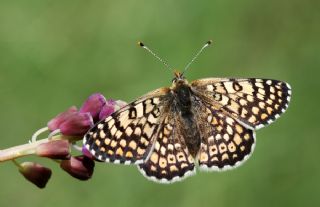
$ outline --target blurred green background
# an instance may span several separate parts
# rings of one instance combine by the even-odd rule
[[[151,56],[137,46],[136,42],[141,40],[176,68],[183,68],[206,40],[213,39],[215,43],[197,59],[186,75],[189,80],[207,77],[258,77],[278,79],[289,82],[294,90],[289,110],[274,124],[257,132],[257,144],[253,156],[241,168],[223,173],[200,173],[182,182],[170,185],[161,185],[146,180],[134,166],[123,166],[98,163],[93,178],[86,182],[77,181],[65,173],[52,161],[30,157],[22,160],[36,160],[52,168],[53,175],[45,190],[40,190],[25,180],[11,163],[0,163],[0,206],[123,206],[297,206],[320,206],[319,127],[319,88],[320,63],[319,36],[320,5],[318,0],[267,1],[255,0],[234,1],[195,1],[147,0],[125,1],[62,1],[44,0],[17,1],[1,0],[0,5],[0,115],[1,149],[26,143],[35,130],[45,125],[48,120],[71,105],[80,105],[93,92],[102,92],[106,97],[129,101],[151,90],[170,84],[173,74]]]

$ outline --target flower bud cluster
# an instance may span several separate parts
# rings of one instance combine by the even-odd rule
[[[95,158],[82,146],[81,155],[73,156],[71,153],[72,145],[76,145],[76,141],[80,141],[89,129],[100,120],[104,119],[120,108],[121,108],[127,104],[123,101],[107,100],[101,93],[95,93],[90,96],[83,104],[79,110],[74,106],[59,114],[48,122],[47,126],[49,131],[51,132],[48,138],[48,141],[37,145],[34,150],[34,154],[38,156],[53,159],[60,163],[61,168],[73,177],[82,180],[86,180],[90,179],[93,173],[95,164]],[[15,164],[19,167],[19,172],[28,180],[40,188],[44,188],[51,176],[51,170],[37,163],[27,162],[20,164],[13,160]]]

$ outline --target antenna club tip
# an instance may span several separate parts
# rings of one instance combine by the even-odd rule
[[[208,40],[207,43],[208,45],[212,44],[213,41],[212,40]]]
[[[137,42],[138,46],[143,47],[145,46],[143,42],[139,41],[138,40],[138,44]]]

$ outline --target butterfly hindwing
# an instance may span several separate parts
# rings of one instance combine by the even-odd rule
[[[286,83],[281,81],[266,79],[255,79],[253,78],[249,79],[215,78],[209,78],[193,81],[191,85],[194,91],[214,104],[217,109],[222,109],[252,129],[258,129],[269,124],[279,117],[287,108],[291,97],[291,87]]]
[[[155,143],[153,150],[150,155],[149,159],[144,163],[138,166],[139,169],[145,177],[154,181],[164,183],[170,183],[175,181],[179,181],[195,173],[195,168],[194,159],[189,152],[184,140],[182,132],[179,127],[179,123],[177,123],[177,117],[173,117],[172,114],[166,114],[166,117],[161,124],[159,132],[157,137]]]
[[[111,115],[94,126],[84,137],[84,146],[99,160],[108,162],[129,164],[134,163],[142,163],[149,153],[154,141],[154,139],[158,129],[160,117],[163,106],[166,93],[162,90],[160,90],[150,93],[134,102],[131,103]]]
[[[198,156],[199,168],[203,170],[209,170],[218,171],[230,169],[238,166],[246,160],[250,156],[253,151],[255,143],[255,132],[243,126],[233,118],[225,114],[223,111],[217,110],[211,106],[204,103],[198,107],[198,112],[197,117],[199,124],[199,129],[201,136],[201,144]]]

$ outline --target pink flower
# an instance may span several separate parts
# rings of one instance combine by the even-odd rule
[[[127,103],[123,101],[119,100],[115,101],[111,99],[110,99],[106,101],[106,103],[101,110],[99,116],[99,120],[105,119],[105,118],[109,116],[114,112],[126,105],[127,105]]]
[[[88,97],[88,98],[83,104],[79,111],[77,109],[75,106],[70,107],[67,111],[61,113],[48,122],[48,127],[50,131],[55,131],[60,132],[64,135],[72,137],[72,141],[77,141],[77,138],[81,139],[86,133],[89,129],[93,127],[95,123],[109,116],[113,113],[126,105],[127,103],[123,101],[119,100],[116,101],[111,99],[107,100],[105,98],[101,93],[95,93]],[[49,144],[48,146],[44,146],[41,152],[45,156],[53,158],[57,159],[53,153],[59,153],[58,149],[54,149],[54,146]],[[94,160],[94,157],[87,151],[83,151],[83,154],[90,158]],[[57,147],[55,148],[60,148],[61,152],[66,149],[64,148]],[[61,159],[58,155],[59,159]]]
[[[94,157],[90,152],[84,145],[82,148],[82,154],[87,157],[93,160],[96,159]]]
[[[96,94],[92,94],[83,104],[79,111],[80,113],[84,113],[88,112],[90,113],[92,117],[95,122],[99,121],[99,114],[103,107],[106,103],[106,99],[105,98],[102,94],[98,93],[94,93]]]
[[[36,149],[36,154],[41,157],[47,157],[53,159],[69,159],[70,157],[70,146],[68,141],[66,140],[54,140],[56,141],[51,141],[46,143],[40,144]]]
[[[95,164],[93,160],[85,156],[78,156],[74,157],[70,157],[72,158],[69,160],[64,160],[60,163],[60,167],[72,176],[78,179],[82,180],[86,180],[90,179],[93,173],[94,169],[94,164]]]
[[[90,114],[91,113],[82,113],[76,112],[67,119],[62,123],[60,124],[59,129],[60,129],[62,134],[72,136],[82,136],[94,125],[92,117]]]
[[[47,125],[50,131],[53,131],[60,128],[58,127],[71,116],[76,113],[77,113],[77,109],[76,106],[72,106],[66,111],[59,114],[55,117],[49,121]]]
[[[25,162],[21,164],[19,168],[19,172],[29,181],[36,185],[36,186],[40,188],[44,188],[46,185],[51,176],[52,173],[50,169],[43,166],[39,164],[31,162]]]
[[[79,111],[77,109],[75,106],[70,107],[68,110],[59,114],[48,122],[48,127],[50,131],[54,131],[59,129],[63,135],[73,136],[77,136],[81,137],[97,122],[102,119],[108,116],[112,113],[120,108],[126,104],[122,101],[115,101],[111,99],[107,101],[103,95],[99,93],[95,93],[90,96],[83,104]]]
[[[85,113],[81,113],[77,111],[76,107],[71,107],[66,111],[58,115],[54,118],[48,122],[48,127],[50,131],[54,131],[58,129],[60,130],[62,134],[72,136],[82,136],[94,125],[92,117],[90,113],[89,112]]]

